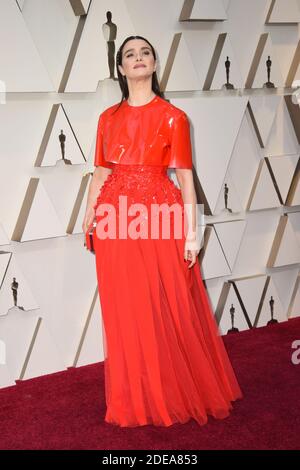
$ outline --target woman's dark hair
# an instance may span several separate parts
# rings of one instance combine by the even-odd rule
[[[114,112],[118,110],[121,105],[123,101],[127,99],[129,95],[129,93],[126,76],[123,76],[119,70],[118,65],[122,65],[122,55],[123,49],[126,43],[130,40],[135,39],[139,39],[143,40],[147,42],[151,48],[155,61],[156,59],[156,54],[154,49],[152,45],[148,40],[141,36],[138,35],[134,36],[128,36],[123,42],[119,48],[116,55],[116,64],[118,79],[122,94],[121,100],[118,106]],[[164,94],[160,89],[156,71],[154,71],[152,75],[152,91],[157,95],[164,99],[165,99]]]

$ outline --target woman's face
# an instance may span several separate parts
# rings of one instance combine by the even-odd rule
[[[122,55],[122,65],[118,66],[121,73],[128,79],[144,78],[152,75],[156,68],[156,63],[151,48],[147,42],[143,40],[139,39],[133,39],[128,41],[123,48]]]

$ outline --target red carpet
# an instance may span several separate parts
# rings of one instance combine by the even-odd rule
[[[296,318],[283,323],[227,336],[224,341],[244,395],[243,399],[236,402],[230,416],[223,420],[215,420],[212,416],[206,425],[200,426],[192,419],[185,425],[175,424],[168,428],[156,427],[150,425],[134,428],[119,428],[103,421],[105,410],[103,372],[103,363],[83,367],[20,382],[16,386],[0,389],[0,420],[1,424],[0,449],[105,449],[109,450],[122,449],[166,450],[213,449],[300,449],[300,365],[293,365],[291,361],[292,350],[291,345],[294,340],[300,340],[300,318]]]

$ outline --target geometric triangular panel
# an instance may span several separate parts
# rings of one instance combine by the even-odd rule
[[[273,157],[267,159],[267,163],[271,166],[269,168],[273,174],[277,190],[280,196],[281,202],[283,205],[287,198],[288,194],[295,172],[299,158],[298,155],[289,155],[285,156]]]
[[[224,36],[217,33],[217,31],[196,31],[186,31],[175,34],[171,45],[161,82],[162,91],[191,91],[205,89],[209,89],[215,72],[217,63],[221,54]],[[227,80],[223,77],[222,82]]]
[[[285,205],[289,206],[293,206],[300,205],[300,158],[299,158],[294,175],[293,176],[286,200],[285,201]]]
[[[231,274],[230,268],[227,262],[219,240],[213,227],[207,226],[205,231],[204,240],[204,247],[201,251],[200,254],[201,265],[204,279],[207,279],[229,275]]]
[[[241,242],[246,226],[246,220],[235,220],[229,222],[219,223],[215,223],[214,226],[216,233],[224,252],[226,258],[232,272],[235,263],[240,246]]]
[[[182,99],[173,100],[174,104],[186,110],[192,124],[194,147],[194,165],[196,170],[211,213],[214,213],[221,192],[228,167],[238,134],[245,115],[245,110],[247,106],[247,99],[243,97],[239,98],[226,97],[220,96],[213,100],[207,100],[206,98]],[[224,119],[224,109],[226,109],[226,119]]]
[[[280,100],[275,118],[273,121],[271,130],[269,134],[268,140],[265,144],[265,157],[275,156],[294,155],[299,154],[300,131],[298,131],[299,135],[299,143],[297,137],[297,128],[299,127],[300,117],[300,110],[299,106],[293,104],[292,107],[299,110],[294,119],[289,106],[289,101],[283,98],[290,96],[288,94],[284,97],[280,96]]]
[[[78,30],[84,22],[78,22],[78,18],[74,14],[69,1],[47,1],[25,0],[22,12],[23,19],[40,57],[42,61],[46,66],[47,70],[56,92],[60,92],[59,87],[62,75],[68,61],[68,56],[74,54],[73,43],[74,36],[79,42],[78,35]]]
[[[198,90],[200,87],[199,78],[192,59],[184,34],[180,33],[176,33],[171,45],[169,54],[162,79],[162,88],[166,91],[189,91]],[[189,73],[186,73],[187,69]]]
[[[60,104],[54,104],[52,109],[35,164],[35,166],[54,166],[57,162],[71,164],[82,164],[86,161],[76,136],[72,128],[68,117],[63,106]]]
[[[19,379],[23,370],[30,352],[30,347],[32,343],[40,321],[38,315],[38,311],[28,312],[24,313],[22,310],[15,308],[8,313],[10,314],[0,317],[0,324],[1,336],[6,345],[7,362],[11,376],[15,379]]]
[[[39,178],[31,178],[27,190],[19,216],[13,233],[12,240],[17,241],[24,241],[63,236],[67,235],[59,219],[55,209],[42,183]]]
[[[51,92],[55,91],[47,70],[39,54],[25,23],[21,12],[19,6],[16,1],[8,0],[1,0],[0,5],[0,42],[2,46],[1,51],[1,79],[6,85],[6,92]]]
[[[267,64],[266,65],[267,60],[271,60],[270,75],[270,82],[273,83],[276,88],[284,86],[284,82],[282,74],[275,50],[273,46],[271,38],[269,33],[262,33],[257,46],[248,77],[246,88],[262,88],[264,84],[268,81]]]
[[[300,263],[300,246],[297,239],[291,223],[289,219],[287,214],[281,216],[278,225],[273,242],[269,257],[267,264],[267,267],[276,267],[288,265],[298,263]]]
[[[241,303],[244,307],[252,326],[254,326],[257,313],[259,308],[266,284],[267,279],[265,275],[255,275],[239,278],[233,279],[229,282],[233,282],[238,294]]]
[[[182,21],[222,21],[227,19],[226,10],[225,12],[224,4],[222,0],[210,0],[208,3],[207,0],[195,0],[192,2],[184,2],[183,7],[179,20]]]
[[[23,369],[21,379],[26,380],[31,378],[53,373],[66,369],[66,367],[62,360],[61,355],[49,330],[46,325],[45,319],[41,319],[36,334],[33,339],[28,354],[26,362]]]
[[[88,189],[88,185],[91,179],[92,175],[91,173],[86,173],[82,178],[81,182],[75,202],[73,208],[67,228],[66,232],[70,234],[81,233],[83,232],[82,227],[82,223],[84,219],[86,211],[87,203]]]
[[[219,40],[216,47],[219,46],[220,50],[215,50],[215,56],[218,55],[215,59],[216,63],[212,60],[212,64],[208,73],[208,79],[207,84],[204,88],[205,90],[209,89],[211,90],[222,89],[227,82],[227,77],[225,63],[228,59],[230,63],[229,68],[229,76],[228,81],[233,85],[235,89],[243,88],[243,84],[242,77],[240,72],[239,65],[235,56],[235,53],[228,34],[226,34],[224,40],[220,47],[219,43],[223,35],[220,35]]]
[[[270,9],[267,16],[266,24],[273,24],[277,25],[284,24],[296,24],[300,22],[300,13],[299,4],[298,0],[276,0],[271,2]]]
[[[271,208],[280,206],[280,202],[268,168],[265,159],[260,161],[260,162],[256,177],[254,182],[248,203],[247,210],[258,210]]]
[[[123,0],[104,0],[102,1],[91,1],[89,8],[88,15],[80,19],[85,24],[79,41],[73,43],[74,55],[62,87],[65,92],[95,92],[99,81],[107,79],[110,75],[108,53],[110,53],[110,60],[115,60],[115,49],[121,45],[120,38],[135,34],[137,25],[133,22],[132,18],[135,12],[134,9],[129,13],[129,5]],[[107,11],[111,11],[111,23],[108,22]],[[111,41],[112,47],[108,46],[108,41]],[[114,67],[114,76],[116,77],[116,67]],[[143,6],[140,14],[144,14]],[[139,22],[138,14],[136,18],[137,23]]]
[[[289,220],[293,228],[293,230],[297,238],[299,244],[300,246],[300,211],[297,211],[293,212],[289,212],[288,215]]]
[[[265,147],[276,115],[278,110],[281,99],[279,96],[273,95],[264,95],[260,96],[249,96],[249,105],[250,116],[253,122],[254,130],[256,131],[258,139],[260,143],[261,147]]]
[[[254,131],[253,120],[252,122],[249,116],[249,106],[244,115],[238,134],[236,138],[228,167],[228,171],[244,212],[246,208],[249,197],[257,172],[258,167],[263,155],[256,133]]]
[[[293,295],[293,291],[295,287],[297,280],[299,272],[299,267],[296,266],[295,268],[291,267],[284,269],[273,270],[272,274],[271,276],[282,304],[286,311],[291,302]]]

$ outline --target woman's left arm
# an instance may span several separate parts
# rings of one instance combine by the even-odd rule
[[[190,269],[196,262],[196,258],[200,250],[200,243],[198,226],[197,215],[197,198],[194,183],[192,169],[186,169],[176,168],[176,176],[180,187],[185,210],[185,212],[187,223],[187,228],[185,245],[184,252],[184,260],[191,260],[189,267]]]

